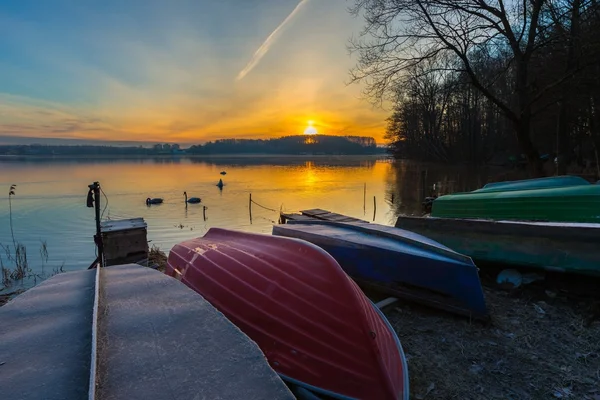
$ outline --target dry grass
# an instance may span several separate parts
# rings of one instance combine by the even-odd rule
[[[561,399],[600,400],[600,321],[590,321],[587,307],[558,297],[535,300],[525,293],[515,294],[485,288],[486,301],[493,321],[487,325],[441,313],[436,313],[404,303],[397,307],[386,310],[386,314],[398,333],[408,360],[412,399]]]
[[[148,259],[149,265],[153,266],[159,271],[164,273],[167,263],[167,255],[156,246],[154,244],[149,251]]]
[[[0,294],[0,307],[4,305],[13,298],[22,293],[25,291],[24,289],[20,289],[13,292]]]

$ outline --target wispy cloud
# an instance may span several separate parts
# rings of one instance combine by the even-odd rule
[[[346,39],[362,27],[362,21],[353,18],[346,12],[344,1],[276,0],[236,0],[249,6],[231,10],[231,2],[213,2],[202,0],[180,7],[169,8],[159,1],[147,2],[158,5],[152,18],[142,18],[139,13],[151,12],[137,7],[131,13],[149,24],[141,27],[114,20],[108,9],[103,15],[86,9],[83,17],[70,19],[81,22],[76,30],[52,30],[51,20],[41,17],[42,24],[30,24],[14,16],[11,24],[0,17],[0,34],[6,32],[6,41],[0,40],[0,54],[19,53],[0,61],[0,75],[4,78],[0,87],[0,136],[25,136],[47,138],[122,140],[139,140],[145,142],[176,141],[183,144],[232,137],[264,138],[304,132],[308,120],[313,120],[319,133],[371,135],[382,141],[387,112],[371,109],[369,104],[360,100],[360,85],[344,85],[347,71],[354,63],[345,50]],[[248,62],[242,50],[264,41],[264,33],[258,33],[256,27],[272,26],[277,28],[260,47],[246,68],[240,72],[240,66]],[[195,7],[201,9],[209,4],[215,12],[193,12]],[[251,71],[252,75],[239,82],[231,78],[239,73],[241,79]],[[73,9],[66,6],[57,11],[60,15]],[[263,58],[266,53],[276,51],[278,56]],[[163,17],[167,10],[174,14],[171,18]],[[258,10],[257,14],[248,14],[249,9]],[[159,21],[165,29],[154,27]],[[197,22],[198,14],[206,19]],[[66,4],[71,0],[55,0]]]
[[[294,17],[300,10],[303,6],[307,4],[309,0],[301,0],[295,8],[285,19],[268,37],[264,42],[258,49],[254,54],[252,58],[242,71],[240,71],[236,78],[237,82],[242,79],[257,66],[261,59],[265,56],[272,46],[276,41],[278,37],[281,32],[285,27]]]

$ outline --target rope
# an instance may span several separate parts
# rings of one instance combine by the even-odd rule
[[[260,216],[257,218],[265,220],[273,224],[276,224],[277,222],[268,218],[267,218]]]
[[[260,204],[253,200],[251,200],[252,202],[253,203],[260,207],[269,211],[281,213],[283,212],[288,213],[301,213],[301,211],[299,210],[286,210],[283,204],[281,206],[279,209],[275,209],[264,206]]]
[[[101,186],[100,189],[100,190],[102,194],[103,194],[106,201],[106,203],[101,214],[100,219],[102,219],[102,218],[107,207],[108,207],[108,202],[109,204],[108,198],[104,192]]]
[[[262,208],[273,212],[278,212],[279,210],[274,209],[267,207],[264,206],[260,204],[253,200],[251,200],[252,202],[253,203]]]

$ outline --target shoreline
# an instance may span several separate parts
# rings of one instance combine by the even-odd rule
[[[299,159],[321,159],[342,158],[347,159],[351,158],[362,159],[394,159],[392,155],[384,153],[382,154],[317,154],[313,155],[309,154],[287,154],[283,153],[279,154],[259,153],[254,154],[236,153],[230,154],[217,154],[197,155],[193,154],[187,155],[150,154],[146,155],[138,154],[125,155],[127,154],[113,155],[96,154],[74,155],[0,155],[0,161],[5,160],[17,160],[21,159],[32,160],[65,159],[172,159],[176,160],[185,159],[218,159],[229,158],[250,159],[255,158],[270,159],[274,158]]]

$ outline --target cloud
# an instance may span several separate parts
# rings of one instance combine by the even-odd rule
[[[7,26],[15,33],[6,37],[20,57],[0,62],[0,76],[4,77],[0,92],[0,135],[159,142],[200,143],[221,138],[242,137],[265,138],[304,132],[308,120],[314,120],[319,133],[370,135],[382,142],[387,112],[372,109],[368,103],[360,100],[360,85],[345,86],[347,71],[353,63],[345,48],[346,40],[363,25],[348,14],[342,1],[310,1],[311,12],[300,12],[309,1],[256,0],[252,2],[242,1],[243,6],[232,11],[226,2],[189,2],[201,8],[203,3],[224,8],[218,13],[194,13],[184,7],[169,8],[173,14],[171,22],[163,20],[164,2],[155,1],[160,9],[151,21],[160,20],[164,29],[156,29],[153,21],[141,32],[136,25],[115,23],[109,15],[86,13],[85,25],[58,37],[42,24],[13,22]],[[242,50],[265,39],[260,28],[275,26],[290,9],[290,3],[297,6],[259,48],[244,70],[239,69],[248,62]],[[277,57],[262,58],[276,44]],[[247,75],[252,70],[252,77],[236,81],[231,77]]]
[[[246,66],[239,73],[236,78],[238,81],[244,78],[256,66],[267,53],[276,41],[279,35],[284,28],[289,23],[305,4],[307,4],[309,0],[301,0],[294,9],[285,19],[267,38],[254,54],[252,58]]]

